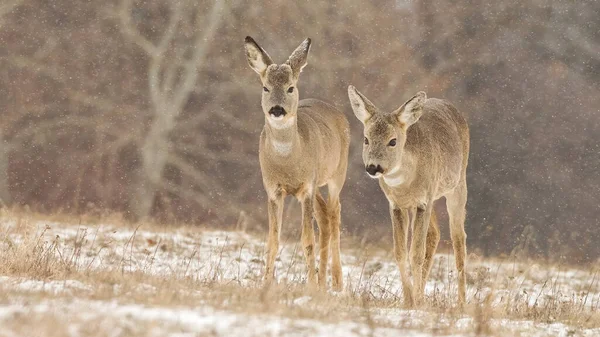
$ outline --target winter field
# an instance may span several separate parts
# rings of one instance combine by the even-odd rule
[[[265,235],[249,233],[241,230],[221,231],[204,228],[154,224],[132,225],[110,216],[102,220],[49,217],[20,212],[4,211],[0,222],[0,336],[71,336],[425,336],[600,336],[600,288],[596,270],[524,261],[483,259],[470,255],[468,267],[468,304],[463,311],[456,310],[456,282],[452,254],[438,254],[427,287],[426,303],[416,310],[402,309],[399,274],[390,249],[357,243],[350,238],[342,238],[342,254],[345,288],[341,293],[311,291],[305,288],[305,266],[298,237],[284,236],[277,265],[278,284],[266,290],[261,284],[264,263]]]

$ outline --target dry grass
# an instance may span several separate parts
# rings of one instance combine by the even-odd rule
[[[326,331],[351,326],[358,336],[422,332],[426,335],[554,335],[557,329],[572,335],[600,333],[600,287],[596,279],[597,270],[585,270],[533,262],[523,263],[487,260],[472,256],[469,267],[469,303],[462,311],[455,308],[456,287],[452,255],[438,255],[431,276],[426,303],[418,310],[402,310],[398,271],[387,250],[360,244],[358,240],[345,240],[343,260],[346,291],[340,294],[306,290],[304,260],[295,238],[284,244],[277,265],[279,283],[266,290],[261,283],[264,242],[254,236],[241,232],[216,232],[193,227],[129,224],[116,217],[75,219],[62,216],[47,217],[27,212],[3,211],[0,227],[0,305],[7,310],[0,312],[0,325],[17,335],[72,336],[138,335],[149,336],[192,331],[194,336],[222,335],[224,331],[236,336],[237,327],[252,322],[283,322],[280,333],[297,331],[302,335],[318,335],[319,325]],[[199,327],[180,318],[169,320],[160,318],[175,313],[183,318],[187,315],[215,316],[215,320],[231,320],[235,325],[218,328]]]

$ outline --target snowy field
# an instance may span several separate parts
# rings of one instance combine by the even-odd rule
[[[264,270],[265,237],[236,231],[219,231],[180,227],[138,226],[106,223],[74,224],[13,215],[3,217],[0,224],[0,336],[357,336],[470,336],[482,334],[502,336],[600,336],[600,287],[597,282],[596,271],[528,262],[470,259],[468,267],[468,304],[463,312],[456,309],[456,283],[452,254],[438,254],[427,287],[426,303],[417,310],[402,309],[399,274],[391,253],[380,249],[343,246],[344,291],[340,293],[311,291],[305,288],[305,266],[298,240],[286,240],[282,246],[277,264],[278,284],[268,289],[261,287],[261,276]]]

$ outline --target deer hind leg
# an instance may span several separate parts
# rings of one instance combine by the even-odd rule
[[[341,291],[343,288],[343,277],[341,265],[340,249],[341,205],[339,199],[339,195],[332,195],[329,196],[328,212],[329,210],[329,218],[331,229],[331,240],[332,262],[332,288],[336,291]]]
[[[392,221],[393,232],[394,254],[396,261],[400,271],[402,285],[403,287],[404,305],[409,308],[414,306],[413,285],[409,277],[408,264],[408,253],[407,242],[409,223],[408,209],[400,209],[390,204],[390,210]]]
[[[318,283],[320,289],[327,289],[327,268],[329,256],[329,251],[331,236],[331,226],[329,221],[327,205],[317,188],[317,191],[315,196],[316,201],[314,205],[315,216],[319,227],[319,239],[320,257],[318,277]]]
[[[462,180],[453,192],[446,196],[448,215],[449,213],[450,230],[451,238],[454,250],[457,271],[458,273],[458,302],[460,306],[464,305],[466,294],[466,277],[465,273],[466,253],[466,234],[464,228],[466,214],[467,186],[464,177]]]
[[[332,180],[328,182],[328,213],[331,230],[331,243],[332,265],[332,287],[334,291],[341,291],[343,288],[343,276],[341,262],[341,250],[340,246],[341,224],[341,205],[339,196],[346,180],[348,151],[349,151],[348,144],[349,140],[346,137],[341,156],[342,160],[340,162],[337,170]]]
[[[279,249],[280,231],[281,233],[284,198],[283,193],[277,193],[273,196],[269,196],[268,205],[269,231],[267,247],[267,259],[265,275],[264,279],[267,284],[271,283],[273,281],[275,274],[274,264]]]
[[[430,223],[427,234],[425,260],[423,268],[422,288],[421,291],[424,295],[424,290],[431,268],[433,264],[434,257],[438,244],[440,240],[440,233],[436,215],[433,210],[430,219]]]
[[[410,255],[411,253],[411,266],[413,281],[414,299],[417,304],[421,302],[423,298],[424,281],[423,277],[424,273],[426,250],[427,236],[432,209],[432,201],[423,206],[417,207],[415,216],[412,241]]]
[[[346,179],[347,161],[341,162],[336,175],[328,184],[328,209],[329,221],[331,229],[331,243],[332,265],[332,287],[334,291],[341,291],[343,288],[343,276],[341,262],[341,250],[340,246],[341,224],[341,205],[339,195]],[[342,158],[347,158],[348,150],[346,146],[345,152],[342,154]]]
[[[301,200],[302,208],[302,243],[308,271],[308,282],[309,286],[316,286],[317,282],[316,278],[315,261],[315,251],[314,253],[315,243],[314,230],[312,221],[314,209],[313,207],[315,196],[314,192],[306,194]]]

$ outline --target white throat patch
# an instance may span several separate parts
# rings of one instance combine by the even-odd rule
[[[284,116],[275,117],[273,116],[268,116],[267,120],[270,126],[275,129],[285,129],[291,127],[295,122],[295,118],[297,117],[292,117],[285,120],[284,121]]]
[[[398,165],[399,166],[395,166],[393,169],[386,173],[386,175],[392,175],[399,171],[400,170],[400,166]]]
[[[393,187],[399,186],[405,182],[405,177],[402,175],[396,175],[398,176],[394,177],[383,176],[384,181],[388,186]]]
[[[383,177],[384,181],[388,186],[393,187],[399,186],[405,182],[405,177],[402,173],[398,174],[399,169],[400,171],[400,166],[396,166],[390,171],[385,175]]]
[[[278,154],[282,156],[287,156],[291,153],[292,149],[292,142],[283,142],[272,139],[271,140],[271,141],[274,151]]]

